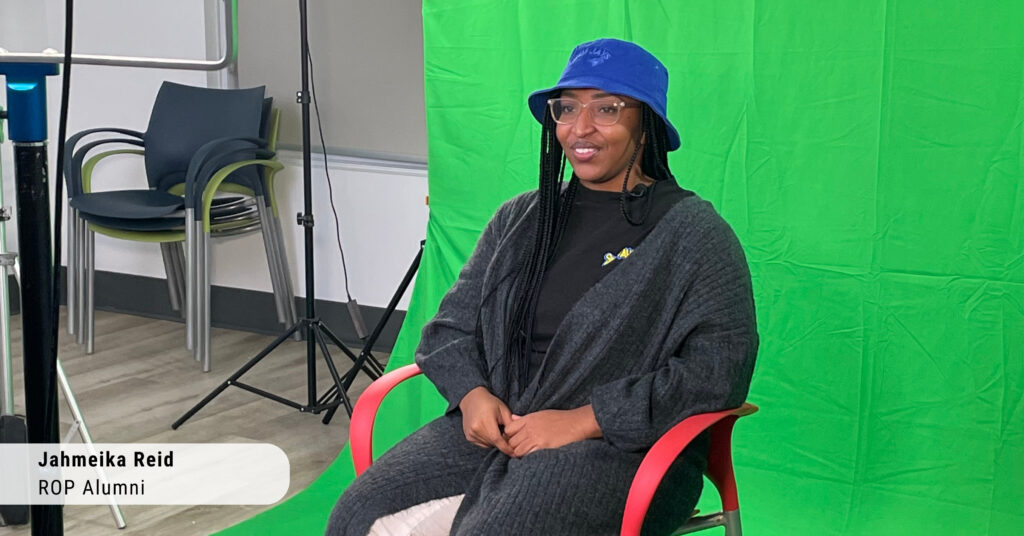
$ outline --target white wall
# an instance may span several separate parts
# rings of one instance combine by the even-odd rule
[[[359,128],[333,128],[324,132],[328,147],[342,149],[343,153],[424,162],[427,156],[424,95],[421,0],[329,0],[308,2],[308,37],[311,54],[315,61],[314,80],[320,93],[319,106],[322,117],[335,125],[359,125]],[[266,85],[269,93],[279,99],[293,100],[300,76],[299,17],[298,3],[294,0],[242,0],[239,7],[239,40],[238,75],[243,85]],[[285,110],[280,139],[293,148],[301,144],[299,109]]]
[[[352,296],[363,304],[384,307],[415,254],[426,229],[427,210],[424,201],[427,192],[426,171],[422,167],[330,157],[329,168],[334,185],[334,200],[339,212]],[[204,0],[122,2],[113,0],[94,0],[76,7],[75,52],[86,53],[188,58],[217,57],[218,50],[208,50]],[[73,67],[68,133],[95,126],[117,126],[145,130],[151,104],[163,80],[207,86],[208,74],[200,72],[77,65]],[[63,1],[0,0],[0,47],[19,52],[37,51],[44,46],[62,49]],[[322,158],[314,156],[313,177],[317,298],[346,302]],[[215,241],[212,250],[212,282],[216,285],[270,292],[270,285],[262,243],[258,234]],[[303,209],[301,155],[286,152],[280,156],[286,167],[277,180],[283,227],[297,296],[305,296],[302,229],[295,224],[295,214]],[[156,245],[130,243],[97,236],[97,269],[153,277],[163,277],[163,265]],[[145,187],[140,158],[127,157],[98,166],[96,189]],[[51,170],[55,163],[60,80],[56,77],[49,79]],[[14,176],[10,144],[3,144],[4,195],[7,206],[14,205]],[[8,224],[8,247],[17,250],[15,226]],[[278,102],[279,106],[299,106],[293,102]],[[41,27],[49,41],[40,42]]]

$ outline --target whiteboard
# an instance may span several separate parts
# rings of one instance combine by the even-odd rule
[[[308,0],[309,42],[314,65],[313,73],[327,148],[331,153],[420,162],[425,162],[427,153],[424,102],[421,6],[419,0]],[[280,143],[285,149],[301,146],[301,111],[295,96],[301,85],[298,0],[243,0],[238,3],[238,74],[240,87],[264,85],[282,112]],[[315,117],[313,113],[311,131],[313,147],[320,147]]]

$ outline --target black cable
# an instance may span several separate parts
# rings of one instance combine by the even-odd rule
[[[51,385],[47,385],[47,390],[54,392],[54,397],[47,397],[44,415],[47,422],[57,422],[56,388],[58,343],[60,330],[59,318],[60,296],[60,270],[62,251],[62,214],[64,179],[63,173],[65,156],[65,140],[67,136],[67,126],[70,90],[72,58],[73,15],[74,5],[73,0],[65,0],[65,27],[61,101],[59,119],[57,147],[54,220],[53,238],[54,242],[53,257],[52,305],[51,309],[52,319],[52,355],[48,356],[49,362]]]
[[[307,53],[309,65],[309,69],[310,89],[316,117],[325,168],[325,172],[329,193],[329,199],[334,219],[335,225],[336,238],[341,258],[345,288],[348,301],[352,302],[352,297],[349,290],[349,285],[346,261],[341,239],[339,216],[334,202],[332,182],[329,173],[329,167],[324,134],[323,135],[322,123],[317,102],[314,78],[312,54],[307,41]]]

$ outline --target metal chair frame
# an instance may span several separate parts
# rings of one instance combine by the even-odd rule
[[[656,490],[671,464],[694,438],[706,430],[711,429],[711,443],[706,474],[715,486],[722,500],[722,511],[707,515],[693,517],[676,530],[674,534],[687,534],[719,526],[724,527],[726,536],[742,536],[738,498],[731,454],[731,437],[733,426],[738,418],[755,413],[759,409],[750,403],[735,409],[695,415],[685,419],[666,432],[651,448],[641,463],[632,482],[624,511],[620,536],[639,536],[643,521]],[[400,383],[422,373],[416,364],[396,368],[372,383],[358,398],[351,418],[349,438],[356,475],[360,475],[373,463],[373,428],[378,409],[385,396]]]

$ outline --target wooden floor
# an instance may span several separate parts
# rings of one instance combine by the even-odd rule
[[[111,313],[97,312],[95,354],[87,356],[62,329],[59,356],[92,437],[98,443],[145,442],[172,443],[268,442],[285,450],[291,465],[291,480],[288,497],[305,488],[332,462],[348,438],[348,416],[341,410],[327,427],[321,423],[320,416],[305,414],[237,388],[229,388],[175,432],[169,425],[273,339],[272,337],[236,331],[214,329],[212,335],[213,371],[204,374],[184,346],[184,324]],[[128,527],[118,532],[107,506],[68,506],[64,508],[65,534],[80,536],[119,534],[172,535],[205,535],[230,526],[270,506],[122,506]],[[289,340],[244,376],[245,382],[302,403],[306,398],[305,344]],[[19,316],[11,321],[16,391],[16,411],[23,414],[22,344]],[[330,384],[330,377],[321,358],[317,372],[321,394]],[[30,535],[26,526],[0,528],[0,536]],[[354,397],[368,385],[369,379],[362,373],[350,393]],[[72,422],[61,395],[62,435]],[[343,355],[334,355],[336,363],[343,372],[351,362]]]

